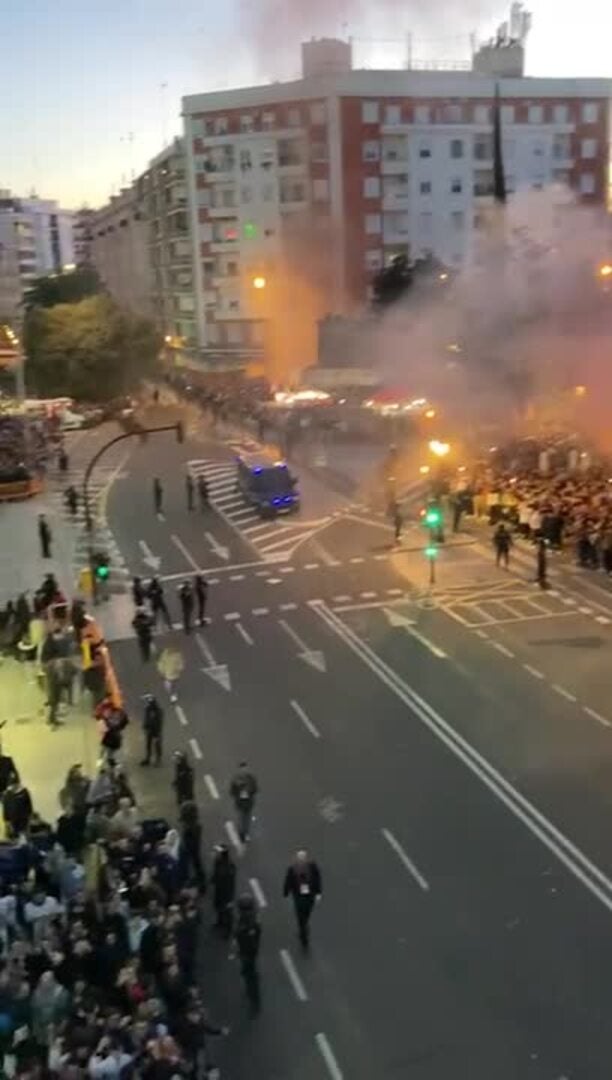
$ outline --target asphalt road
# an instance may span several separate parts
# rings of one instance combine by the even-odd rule
[[[486,534],[456,538],[439,556],[436,588],[428,590],[419,526],[408,526],[401,548],[390,547],[390,531],[378,514],[330,495],[305,475],[301,538],[277,525],[278,538],[246,532],[220,487],[221,512],[187,513],[183,489],[188,461],[224,470],[229,448],[217,445],[177,445],[163,436],[136,450],[108,497],[108,523],[130,569],[146,574],[159,566],[177,619],[173,590],[183,577],[202,568],[210,582],[210,626],[189,636],[172,630],[187,662],[176,711],[167,701],[166,750],[185,745],[196,764],[208,845],[224,836],[234,843],[227,785],[239,759],[248,759],[259,778],[261,792],[252,844],[238,854],[242,884],[263,902],[263,1012],[252,1020],[242,1000],[238,974],[212,935],[205,952],[205,981],[213,1010],[232,1025],[232,1035],[217,1049],[227,1077],[301,1080],[364,1078],[547,1080],[608,1077],[610,1057],[612,861],[608,839],[612,782],[609,686],[612,598],[603,584],[555,565],[547,594],[532,585],[532,554],[518,551],[510,574],[493,567]],[[281,889],[284,870],[297,846],[307,846],[323,867],[324,897],[314,914],[312,952],[302,955]],[[117,665],[136,717],[146,689],[163,693],[154,665],[142,665],[128,633],[113,646]],[[144,805],[172,811],[168,765],[139,781]],[[159,474],[167,492],[162,520],[152,511],[151,478]],[[135,722],[129,732],[134,757],[140,735]]]

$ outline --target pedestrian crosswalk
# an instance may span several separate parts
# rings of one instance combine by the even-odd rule
[[[82,491],[84,472],[83,468],[71,467],[65,472],[54,475],[49,482],[48,489],[53,513],[64,521],[71,537],[72,566],[77,580],[80,571],[89,565],[91,546],[108,555],[110,562],[109,590],[116,593],[125,591],[129,577],[129,571],[106,519],[105,503],[110,484],[121,476],[115,465],[99,466],[93,471],[88,487],[90,512],[94,525],[91,535],[86,529],[86,515]],[[72,486],[77,490],[78,498],[75,514],[71,511],[65,497],[66,490]]]
[[[267,561],[276,562],[287,560],[300,544],[309,539],[326,520],[304,522],[294,515],[272,519],[262,519],[253,507],[246,503],[236,484],[236,469],[234,463],[203,459],[193,459],[188,462],[188,470],[194,478],[204,476],[208,484],[210,504],[232,529],[240,534],[243,540]]]

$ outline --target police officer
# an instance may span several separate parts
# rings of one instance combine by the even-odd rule
[[[187,506],[188,511],[191,512],[194,510],[194,482],[191,473],[187,472],[185,479],[186,490]]]
[[[244,981],[246,993],[253,1007],[257,1011],[260,1006],[260,987],[257,963],[261,939],[261,928],[253,897],[249,894],[244,894],[238,898],[238,917],[234,936],[235,946],[241,965],[241,973]]]
[[[153,756],[155,765],[160,765],[162,753],[162,737],[164,714],[162,707],[152,693],[144,696],[144,708],[143,725],[145,737],[145,756],[140,765],[145,766],[151,765],[151,757]]]
[[[230,784],[230,793],[236,809],[239,836],[242,843],[246,843],[249,838],[250,827],[255,800],[258,790],[257,781],[253,773],[249,770],[247,762],[243,761],[239,765],[238,769]]]
[[[79,495],[74,485],[70,485],[65,492],[65,500],[73,520],[76,516],[78,511]]]
[[[146,599],[146,594],[145,587],[140,576],[134,576],[132,584],[132,598],[136,608],[144,607]]]
[[[540,537],[537,544],[537,575],[536,580],[539,586],[542,590],[546,590],[549,586],[547,575],[547,543],[545,539]]]
[[[512,537],[505,524],[502,522],[498,524],[493,537],[493,542],[496,553],[496,566],[499,567],[502,562],[506,570],[509,568],[509,562],[510,548],[512,544]]]
[[[213,904],[216,915],[216,927],[224,938],[228,939],[231,935],[233,920],[233,909],[236,887],[236,866],[232,859],[227,845],[220,844],[215,847],[215,853],[211,875],[211,882],[213,890]]]
[[[178,590],[182,613],[184,630],[186,634],[191,633],[194,604],[194,597],[190,582],[183,582]]]
[[[194,799],[194,771],[185,753],[181,751],[174,751],[175,770],[172,785],[175,791],[178,806],[180,807],[184,802],[192,802]]]
[[[194,587],[195,597],[197,604],[197,616],[200,627],[206,624],[206,612],[208,593],[208,583],[202,574],[197,574],[194,579]]]
[[[153,481],[153,496],[155,513],[160,517],[163,513],[163,488],[159,477],[155,477]]]
[[[403,526],[403,519],[398,501],[394,499],[390,504],[389,511],[394,531],[394,539],[396,544],[399,543]]]
[[[172,623],[167,605],[165,599],[163,587],[161,583],[157,577],[153,577],[148,588],[148,596],[152,613],[154,626],[157,627],[158,618],[162,616],[168,629],[172,629]]]
[[[203,511],[207,510],[209,506],[209,487],[206,478],[202,475],[200,475],[197,482],[200,505],[200,509]]]
[[[138,607],[132,625],[135,631],[141,654],[142,660],[146,662],[150,659],[152,638],[153,634],[153,625],[151,616],[147,613],[143,607]]]
[[[309,948],[309,921],[315,903],[320,900],[322,893],[322,880],[320,871],[316,862],[310,859],[307,850],[301,849],[296,852],[295,860],[287,869],[284,881],[283,895],[293,899],[298,929],[299,940],[304,948]]]

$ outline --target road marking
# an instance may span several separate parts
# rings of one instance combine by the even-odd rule
[[[250,878],[249,883],[250,887],[258,906],[261,910],[265,909],[268,905],[262,888],[259,882],[256,878]]]
[[[270,577],[272,578],[267,578],[267,584],[272,585],[276,585],[282,583],[282,579],[278,578]]]
[[[271,561],[260,558],[252,562],[246,562],[224,566],[217,565],[198,569],[197,572],[205,575],[212,574],[222,574],[234,571],[251,569],[255,568],[261,568],[264,562]],[[171,574],[160,575],[160,581],[165,582],[179,580],[194,576],[196,571],[190,571],[188,572],[179,572]]]
[[[284,611],[290,611],[297,610],[298,604],[294,602],[287,602],[279,605],[279,610]]]
[[[340,595],[333,597],[333,603],[350,603],[353,598],[349,595]]]
[[[597,616],[596,617],[596,621],[601,624],[603,625],[607,625],[609,624],[611,620],[605,616],[599,615]]]
[[[230,576],[230,581],[241,581],[245,579],[245,575],[243,574],[236,574]]]
[[[403,590],[399,588],[388,588],[386,591],[387,595],[392,596],[399,596],[403,595]]]
[[[414,690],[320,599],[309,605],[321,619],[345,644],[421,721],[514,815],[608,910],[612,912],[612,880],[574,844],[455,729]]]
[[[188,721],[186,715],[183,708],[179,705],[175,705],[175,710],[177,717],[179,721],[182,726],[188,726]]]
[[[194,737],[189,740],[189,744],[192,750],[194,757],[198,760],[202,760],[203,754],[198,742]]]
[[[214,554],[226,561],[228,561],[230,556],[230,548],[221,544],[211,531],[206,531],[204,535],[210,546]]]
[[[216,662],[208,641],[200,634],[196,634],[195,639],[198,646],[204,657],[209,665],[214,666]]]
[[[353,564],[358,564],[366,562],[364,557],[351,557],[349,561]]]
[[[299,1001],[304,1002],[308,1000],[308,995],[301,979],[297,971],[289,951],[285,949],[280,949],[280,959],[297,998]]]
[[[568,700],[572,702],[576,702],[577,698],[563,687],[558,684],[552,684],[552,689],[561,696]]]
[[[601,724],[606,727],[612,726],[611,722],[609,721],[599,713],[588,706],[583,706],[583,710],[591,717]]]
[[[289,574],[295,572],[295,567],[291,566],[289,566],[281,568],[279,572],[283,574]]]
[[[581,606],[577,609],[581,614],[588,615],[592,615],[593,613],[593,609],[585,606]]]
[[[443,659],[447,658],[447,654],[431,641],[417,630],[414,621],[390,607],[385,607],[383,610],[389,624],[393,628],[399,628],[404,630],[418,641],[438,658]]]
[[[318,739],[321,737],[320,732],[297,701],[291,700],[290,702],[291,706],[294,710],[304,725],[314,738]]]
[[[561,598],[561,602],[566,605],[568,606],[572,606],[576,604],[576,600],[574,598],[566,596],[562,596]]]
[[[266,607],[260,607],[252,609],[252,614],[255,616],[261,616],[269,614],[270,609]]]
[[[139,545],[142,555],[142,560],[149,568],[155,572],[159,570],[161,563],[161,557],[155,556],[147,544],[144,540],[139,540]]]
[[[373,591],[366,591],[360,593],[360,597],[365,600],[376,599],[377,593]]]
[[[326,566],[331,567],[336,567],[340,565],[340,561],[332,556],[330,552],[326,549],[320,541],[313,539],[311,542],[311,546],[315,552]]]
[[[325,1033],[316,1033],[315,1040],[332,1080],[344,1080],[344,1075],[338,1064]]]
[[[171,534],[171,540],[183,555],[188,563],[189,563],[195,572],[200,573],[201,569],[190,552],[179,537],[175,534]]]
[[[545,675],[540,671],[534,667],[529,664],[525,663],[523,665],[524,669],[530,673],[534,677],[541,680],[545,680]]]
[[[242,854],[243,850],[243,845],[239,837],[235,826],[232,821],[226,821],[225,826],[226,832],[230,841],[235,848],[238,854]]]
[[[476,629],[475,631],[476,635],[480,637],[482,639],[489,639],[489,635],[484,631],[481,629]]]
[[[309,564],[304,564],[302,568],[306,570],[312,570],[319,569],[319,564],[317,563],[307,563]]]
[[[426,880],[409,857],[400,843],[391,831],[386,828],[382,828],[381,832],[386,841],[394,851],[404,866],[419,885],[423,891],[429,891],[430,886]]]
[[[205,774],[204,779],[205,783],[211,796],[215,800],[220,800],[220,795],[217,786],[213,778],[210,774]]]
[[[255,641],[242,625],[240,622],[235,623],[237,631],[243,639],[248,645],[253,646]]]
[[[388,560],[389,556],[389,554],[385,554],[379,553],[373,556],[374,561],[384,561]]]
[[[264,578],[268,576],[270,572],[268,569],[264,570],[256,571],[255,576],[260,578]]]
[[[229,612],[224,615],[225,621],[235,621],[241,619],[240,613],[236,612]]]
[[[503,655],[509,658],[514,658],[515,654],[509,649],[501,643],[493,641],[490,641],[491,646]]]
[[[283,619],[279,619],[278,622],[281,627],[298,647],[301,651],[297,656],[303,660],[310,666],[322,673],[326,673],[326,665],[323,651],[310,649],[295,630]]]

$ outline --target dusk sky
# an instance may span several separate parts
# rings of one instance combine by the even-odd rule
[[[412,30],[416,58],[467,59],[470,30],[485,38],[506,15],[511,0],[440,0],[414,4],[414,10],[428,8],[428,18],[412,17],[410,0],[363,3],[359,0],[325,0],[325,4],[303,0],[281,0],[282,22],[272,19],[276,32],[266,53],[267,30],[263,13],[275,11],[275,0],[126,0],[0,0],[2,63],[0,69],[0,187],[25,195],[34,187],[40,196],[59,198],[64,206],[99,205],[133,173],[137,174],[162,147],[164,138],[180,132],[180,97],[185,94],[298,75],[300,38],[331,33],[351,35],[356,39],[355,60],[360,67],[400,66],[405,50],[403,36]],[[534,0],[526,5],[535,19],[528,47],[528,75],[612,76],[612,6],[609,0],[585,0],[575,8],[566,0]],[[306,14],[291,17],[294,6]]]

